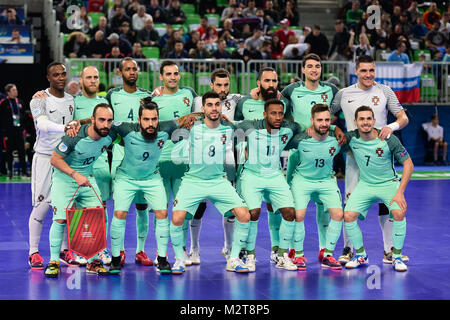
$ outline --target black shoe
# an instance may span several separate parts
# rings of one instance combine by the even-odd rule
[[[111,274],[120,274],[121,271],[120,256],[118,257],[112,257],[112,260],[110,265],[109,272]]]
[[[157,259],[156,268],[158,272],[163,273],[170,273],[172,272],[171,267],[166,257],[164,257],[158,256]]]

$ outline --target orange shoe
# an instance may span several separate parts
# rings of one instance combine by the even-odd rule
[[[140,251],[140,252],[136,254],[135,261],[136,264],[140,264],[144,266],[151,266],[153,265],[153,261],[150,259],[148,257],[144,251]]]

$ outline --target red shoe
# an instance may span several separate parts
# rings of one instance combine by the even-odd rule
[[[288,256],[290,259],[294,259],[295,255],[295,249],[290,249],[288,255]]]
[[[32,270],[40,270],[44,269],[44,260],[40,255],[38,252],[36,252],[29,256],[29,260],[28,262]]]
[[[120,251],[120,259],[121,257],[120,264],[121,266],[125,265],[125,260],[126,256],[125,251]]]
[[[73,266],[71,267],[80,266],[80,263],[76,261],[71,251],[68,250],[64,250],[60,252],[60,261],[68,266]]]
[[[320,261],[321,263],[324,258],[325,248],[321,248],[323,249],[320,249],[318,256],[319,263]]]
[[[304,256],[294,257],[293,262],[296,266],[297,264],[297,270],[305,271],[306,269],[306,263],[308,260]]]
[[[323,258],[322,263],[322,267],[327,268],[329,268],[333,270],[341,270],[342,268],[341,264],[332,256],[327,256]]]
[[[146,266],[151,266],[153,265],[153,261],[150,259],[148,257],[144,251],[140,251],[140,252],[136,254],[135,261],[136,264],[140,264]]]

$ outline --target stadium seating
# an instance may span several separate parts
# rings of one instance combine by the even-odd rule
[[[147,58],[154,58],[159,59],[160,55],[159,47],[151,47],[146,46],[142,47],[142,52],[146,57]]]

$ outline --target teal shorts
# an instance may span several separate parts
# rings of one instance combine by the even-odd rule
[[[291,187],[295,203],[295,210],[302,210],[306,209],[310,200],[323,204],[325,208],[336,209],[342,209],[342,197],[335,178],[332,178],[324,180],[312,180],[306,179],[297,174],[293,174]]]
[[[162,179],[158,173],[146,180],[136,180],[120,175],[116,176],[115,182],[114,203],[114,211],[126,211],[128,212],[132,202],[138,198],[145,202],[138,202],[140,203],[146,203],[154,210],[167,210],[167,204],[165,191],[162,180]]]
[[[67,176],[67,178],[53,175],[52,183],[50,192],[51,196],[51,204],[53,208],[53,220],[66,220],[66,210],[78,187],[78,186],[74,179]],[[77,208],[84,208],[82,207],[90,208],[101,207],[102,203],[99,199],[100,195],[100,191],[92,174],[88,178],[92,186],[93,187],[80,187],[70,206],[71,209],[74,203]]]
[[[290,188],[286,181],[284,174],[281,170],[275,175],[268,177],[264,177],[248,170],[244,170],[239,178],[238,191],[250,210],[261,208],[262,201],[270,203],[275,211],[281,208],[294,207],[294,202]]]
[[[173,211],[185,211],[191,216],[186,218],[188,219],[192,218],[193,213],[195,213],[198,206],[202,201],[206,199],[213,203],[220,213],[223,215],[232,209],[239,207],[246,207],[246,204],[233,187],[230,181],[227,180],[226,176],[220,178],[208,180],[204,180],[192,177],[184,176],[182,180],[179,190],[173,205]]]
[[[390,205],[391,200],[397,192],[400,182],[396,180],[378,184],[370,184],[360,180],[347,201],[344,211],[348,212],[349,211],[359,213],[359,219],[364,221],[371,205],[380,200],[389,208],[391,219],[392,217],[392,210],[401,210],[398,204],[394,202]]]
[[[99,189],[101,194],[102,201],[107,201],[111,199],[112,183],[110,168],[108,161],[108,155],[105,151],[96,161],[93,166],[94,176]]]

